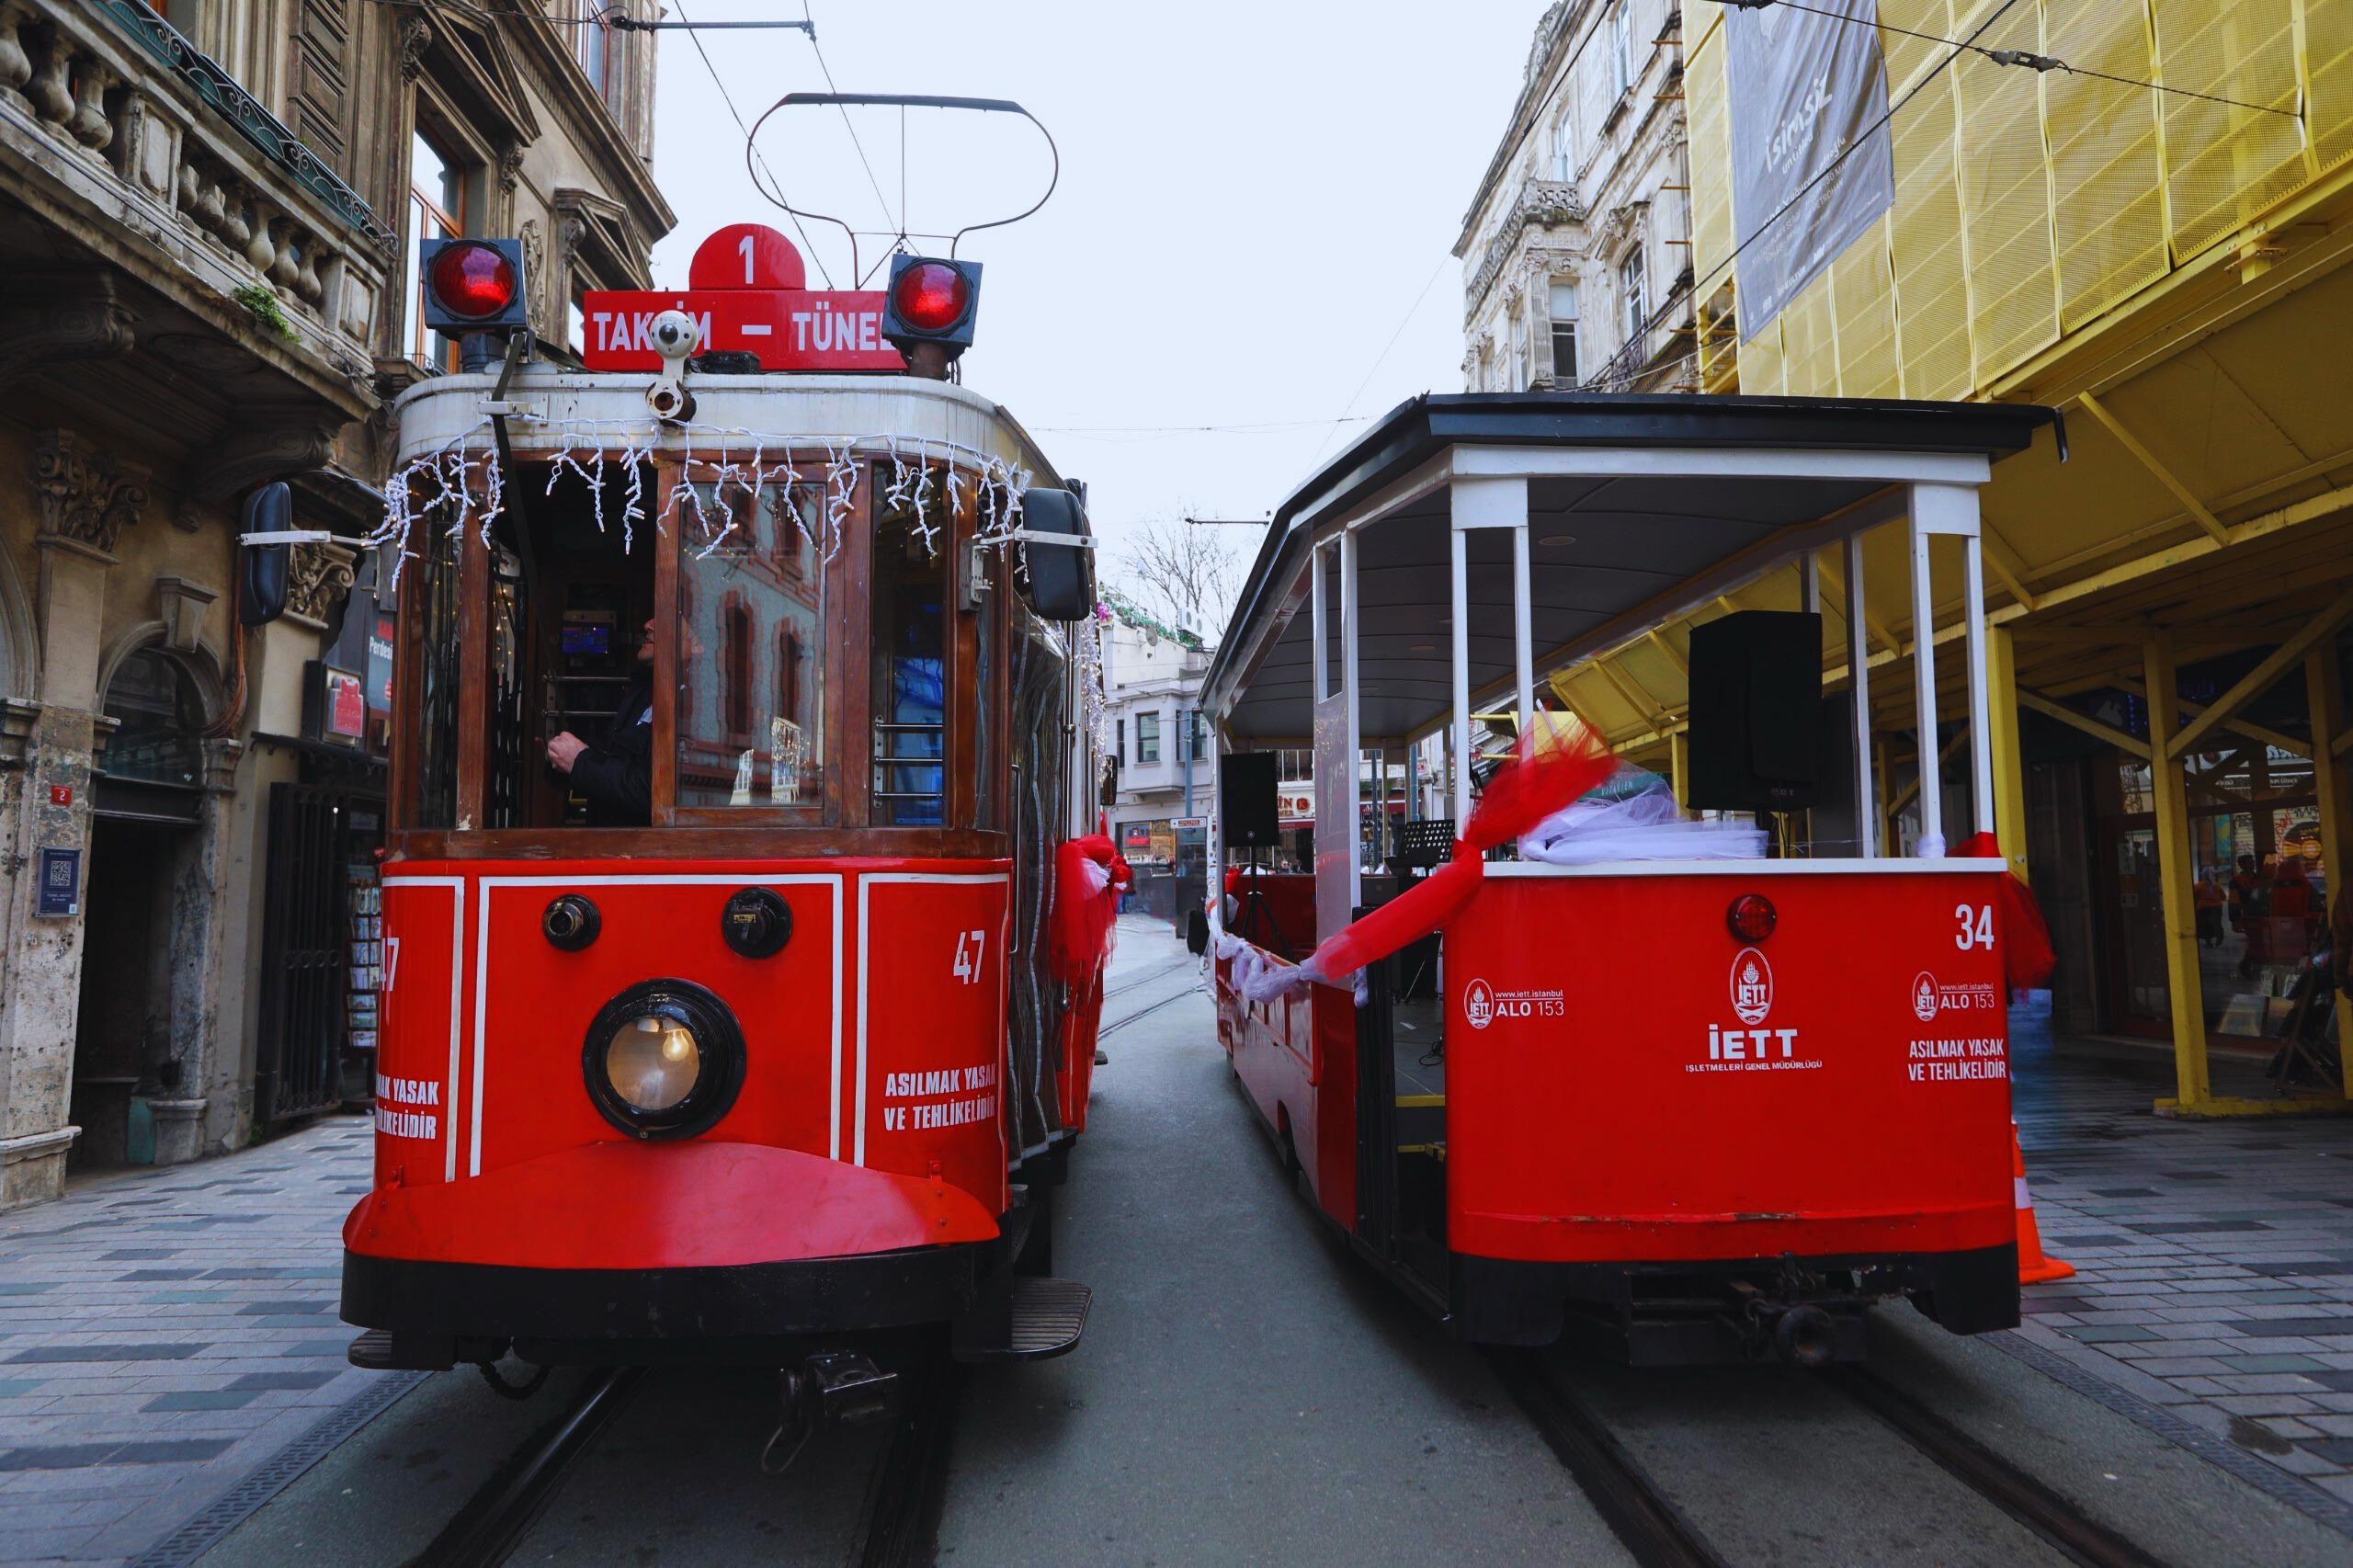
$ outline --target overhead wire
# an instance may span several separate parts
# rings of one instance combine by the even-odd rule
[[[1804,4],[1800,0],[1713,0],[1728,8],[1752,10],[1773,6],[1807,13],[1847,25],[1865,27],[1972,52],[2000,65],[2029,68],[2040,74],[2052,71],[2200,100],[2301,119],[2301,115],[2293,111],[2181,87],[2078,67],[2059,58],[2021,50],[1997,50],[1964,41]]]
[[[870,163],[847,110],[847,105],[835,105],[875,194],[886,226],[892,222],[890,204]],[[817,39],[813,25],[813,11],[811,6],[804,0],[804,17],[812,23],[807,36],[826,81],[829,90],[838,96],[839,91]],[[865,278],[854,279],[854,287],[863,287]],[[904,138],[903,130],[903,158]],[[904,229],[904,222],[899,226]]]
[[[1965,40],[1951,40],[1949,51],[1882,113],[1847,143],[1828,163],[1736,244],[1705,277],[1697,278],[1685,291],[1692,298],[1704,298],[1707,286],[1732,266],[1736,257],[1857,152],[1870,143],[1875,135],[1888,124],[1895,115],[2018,4],[2018,0],[2004,0]]]
[[[1388,341],[1344,406],[1342,415],[1332,419],[1324,439],[1310,459],[1311,466],[1318,460],[1341,425],[1349,422],[1356,403],[1369,385],[1415,315],[1450,256],[1440,258]]]
[[[689,28],[688,33],[728,109],[745,139],[747,151],[773,185],[777,178],[752,140],[751,132],[697,32]],[[787,213],[801,241],[803,250],[817,267],[828,289],[834,288],[830,273],[807,233],[798,215],[787,208]],[[683,22],[688,19],[682,0],[672,0]]]

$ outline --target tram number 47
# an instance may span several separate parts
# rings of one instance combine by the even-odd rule
[[[978,984],[982,977],[985,931],[976,929],[959,933],[951,973],[956,979],[967,984]]]
[[[1992,905],[1973,906],[1964,903],[1955,907],[1955,915],[1959,927],[1954,938],[1957,949],[1966,951],[1977,947],[1991,950],[1995,945]]]

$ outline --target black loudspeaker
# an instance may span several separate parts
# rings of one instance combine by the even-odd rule
[[[1077,545],[1055,545],[1033,539],[1028,542],[1023,557],[1027,569],[1024,590],[1033,610],[1042,619],[1061,622],[1074,621],[1094,613],[1097,598],[1091,551]],[[1035,534],[1066,536],[1076,541],[1091,536],[1083,501],[1070,490],[1039,487],[1023,493],[1022,527]]]
[[[1279,841],[1277,754],[1270,752],[1228,754],[1220,759],[1220,819],[1225,848],[1273,847]]]
[[[1817,613],[1744,610],[1693,627],[1690,639],[1688,807],[1731,811],[1789,811],[1813,805],[1819,795],[1823,767],[1822,619]]]

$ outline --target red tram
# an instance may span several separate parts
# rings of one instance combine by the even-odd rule
[[[1397,408],[1279,509],[1203,694],[1223,751],[1313,745],[1316,802],[1313,870],[1276,876],[1250,864],[1273,834],[1273,804],[1227,794],[1215,830],[1228,892],[1211,910],[1218,1038],[1249,1098],[1326,1217],[1379,1267],[1469,1340],[1521,1346],[1565,1340],[1648,1365],[1780,1355],[1807,1363],[1861,1355],[1867,1306],[1905,1296],[1956,1334],[2015,1325],[2019,1312],[2003,949],[2029,940],[1994,840],[1977,489],[2052,415],[2029,407],[1542,393],[1424,397]],[[1631,778],[1599,755],[1532,819],[1529,780],[1571,750],[1510,753],[1515,739],[1578,722],[1538,710],[1538,675],[1578,668],[1666,630],[1657,669],[1688,680],[1688,720],[1645,691],[1631,740],[1672,757],[1685,803],[1779,810],[1788,835],[1688,820],[1653,779],[1655,812],[1631,830],[1594,828]],[[1932,762],[1920,772],[1922,835],[1910,855],[1884,846],[1873,734],[1905,726],[1873,711],[1863,582],[1909,573],[1916,754],[1937,759],[1954,719],[1967,724],[1972,815]],[[1393,843],[1382,833],[1390,790],[1370,782],[1442,750],[1444,782]],[[1825,636],[1816,570],[1844,561],[1846,634]],[[1961,565],[1958,592],[1933,591],[1931,553]],[[1961,835],[1986,835],[1946,854],[1946,795]]]
[[[1099,763],[1085,719],[1097,681],[1085,510],[1009,414],[958,383],[911,375],[871,329],[838,335],[868,369],[798,374],[787,343],[761,359],[687,357],[717,328],[660,296],[599,296],[589,311],[651,318],[600,335],[663,372],[497,364],[426,381],[404,396],[381,575],[400,599],[373,1185],[347,1221],[342,1315],[365,1327],[351,1358],[371,1368],[441,1368],[512,1354],[540,1364],[695,1358],[786,1367],[879,1329],[945,1324],[966,1358],[1056,1354],[1077,1342],[1086,1290],[1050,1277],[1050,1199],[1085,1121],[1110,899],[1108,843],[1085,839]],[[969,273],[957,264],[902,262],[894,294],[810,296],[911,337],[970,335]],[[489,255],[426,264],[432,285],[476,289],[459,316],[494,314],[522,284],[511,248],[460,241]],[[761,264],[799,270],[781,234],[740,224],[705,245],[722,268]],[[717,322],[756,322],[793,302],[766,298]],[[1065,846],[1097,872],[1055,884]]]

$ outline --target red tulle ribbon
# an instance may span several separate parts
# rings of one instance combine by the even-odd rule
[[[1324,941],[1302,967],[1312,977],[1332,982],[1399,951],[1412,942],[1444,927],[1456,918],[1483,881],[1485,851],[1527,833],[1607,779],[1617,767],[1616,760],[1594,732],[1581,727],[1523,738],[1517,756],[1494,775],[1455,845],[1451,859],[1421,881]]]
[[[2000,877],[1996,892],[1997,930],[2001,943],[2006,984],[2012,991],[2040,987],[2049,979],[2055,968],[2056,959],[2048,928],[2030,887],[2011,871]],[[2000,858],[2002,854],[1995,834],[1980,832],[1961,846],[1961,856],[1968,858]]]
[[[1108,835],[1095,835],[1065,841],[1058,847],[1056,877],[1048,952],[1050,971],[1056,979],[1075,985],[1086,983],[1108,955],[1119,894],[1132,884],[1132,870],[1118,854]]]

